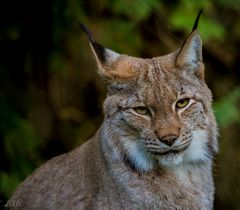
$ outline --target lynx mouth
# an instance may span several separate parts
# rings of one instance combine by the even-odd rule
[[[181,153],[189,147],[184,147],[186,148],[182,148],[181,150],[169,150],[164,152],[150,151],[152,154],[160,156],[169,155],[176,155],[180,153]]]

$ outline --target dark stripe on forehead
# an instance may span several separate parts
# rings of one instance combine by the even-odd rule
[[[167,79],[168,78],[168,73],[171,73],[161,68],[160,63],[158,60],[155,60],[153,63],[154,67],[154,71],[156,76],[155,75],[156,81],[155,79],[156,87],[154,90],[155,99],[157,100],[159,104],[163,105],[166,101],[167,102],[168,97],[165,97],[172,91],[168,91],[172,88],[168,88],[169,86]]]
[[[165,78],[166,77],[165,74],[166,74],[161,68],[159,60],[155,59],[153,61],[152,59],[153,71],[154,77],[156,80],[160,80]]]

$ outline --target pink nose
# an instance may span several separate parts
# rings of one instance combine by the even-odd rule
[[[178,137],[179,136],[173,135],[169,135],[165,136],[160,139],[159,140],[165,144],[169,146],[173,145],[173,144],[176,140]]]

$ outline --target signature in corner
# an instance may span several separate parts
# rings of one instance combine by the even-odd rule
[[[12,207],[10,208],[16,208],[21,206],[20,203],[20,201],[18,200],[6,200],[8,201],[4,202],[5,204],[3,206],[8,208]],[[4,203],[3,202],[1,199],[0,203]]]

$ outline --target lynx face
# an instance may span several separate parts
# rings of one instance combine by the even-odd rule
[[[211,158],[216,146],[212,136],[216,129],[211,107],[211,94],[203,80],[194,75],[187,75],[182,71],[170,65],[163,64],[166,57],[146,60],[140,59],[135,59],[131,68],[135,68],[138,73],[137,77],[125,83],[118,83],[118,88],[110,85],[110,89],[117,89],[105,100],[105,114],[114,132],[118,133],[122,150],[134,165],[142,170],[148,170],[152,168],[157,164],[164,166],[172,166],[180,164],[201,162]],[[114,106],[115,112],[112,112]],[[116,147],[120,146],[114,143]],[[138,62],[138,65],[134,64]]]
[[[105,134],[104,139],[113,152],[115,158],[124,160],[140,171],[148,171],[156,167],[172,167],[183,164],[194,164],[211,160],[213,155],[217,150],[217,142],[216,138],[217,132],[215,120],[211,106],[212,100],[211,92],[207,87],[204,81],[204,66],[202,60],[202,55],[201,38],[195,29],[189,36],[180,50],[178,50],[168,55],[149,59],[142,59],[124,55],[120,55],[96,43],[87,30],[91,46],[96,57],[99,67],[99,73],[108,80],[108,95],[104,103],[104,109],[105,119],[104,124]]]

